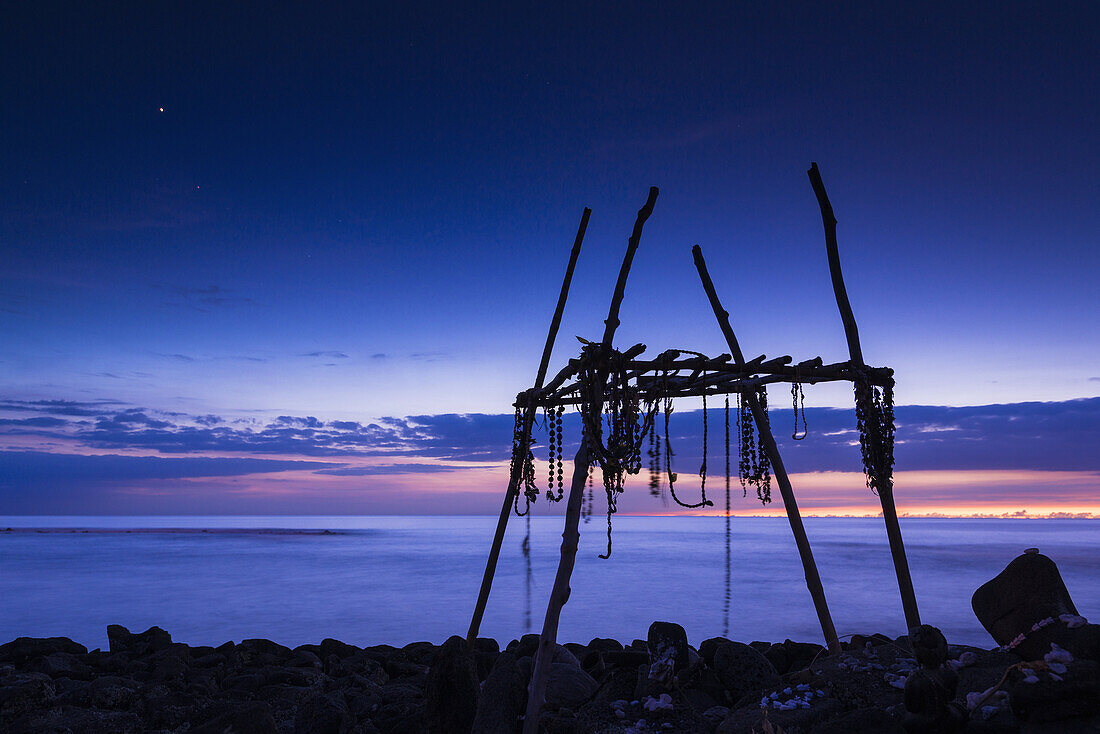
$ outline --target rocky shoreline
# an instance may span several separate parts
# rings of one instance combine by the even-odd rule
[[[600,639],[554,646],[539,729],[550,734],[697,732],[709,734],[950,734],[954,732],[1042,734],[1100,732],[1100,627],[1079,615],[1053,561],[1031,548],[973,594],[972,608],[999,648],[950,646],[938,629],[923,624],[901,638],[855,635],[831,655],[821,645],[788,641],[776,644],[711,638],[692,647],[681,625],[654,621],[645,640]],[[531,634],[501,646],[493,639],[452,637],[440,645],[427,642],[359,647],[332,639],[293,648],[258,638],[213,647],[179,644],[158,626],[136,634],[114,624],[107,628],[109,650],[89,650],[67,638],[19,638],[0,646],[0,731],[12,733],[97,734],[417,734],[511,734],[521,729],[539,636]]]
[[[108,628],[109,650],[89,650],[66,638],[21,638],[0,646],[0,730],[8,732],[188,732],[192,734],[488,732],[516,732],[521,720],[538,637],[530,634],[500,649],[496,640],[481,638],[472,647],[457,636],[440,645],[418,641],[400,648],[384,645],[361,648],[331,639],[293,649],[258,638],[212,647],[174,643],[168,632],[156,627],[137,634],[115,625]],[[715,637],[691,648],[680,625],[658,622],[651,627],[649,638],[625,644],[606,638],[557,648],[541,724],[547,732],[775,732],[825,734],[844,732],[902,732],[904,682],[918,667],[905,638],[853,636],[842,654],[829,656],[820,645],[792,642],[743,644]],[[1059,689],[1047,670],[1037,683],[1024,683],[1014,652],[952,646],[948,665],[957,671],[960,706],[968,693],[986,691],[1004,679],[1009,701],[995,695],[972,716],[966,731],[1011,732],[1100,732],[1097,662],[1074,660]]]

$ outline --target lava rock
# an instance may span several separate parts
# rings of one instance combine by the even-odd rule
[[[553,662],[550,666],[546,687],[545,700],[547,704],[554,707],[576,709],[589,700],[596,692],[599,686],[595,679],[577,665],[560,662]]]
[[[426,692],[427,705],[426,710],[428,729],[433,734],[465,734],[470,731],[476,714],[479,686],[474,652],[464,638],[453,635],[438,649],[428,674]]]
[[[764,655],[748,645],[736,642],[730,642],[719,646],[714,652],[713,667],[716,674],[729,693],[730,700],[735,701],[747,695],[754,694],[777,687],[781,681],[775,668]]]
[[[905,734],[905,730],[901,723],[884,710],[876,708],[858,709],[831,721],[816,724],[810,730],[810,734]]]
[[[260,702],[251,702],[215,717],[201,724],[197,727],[189,730],[189,734],[274,734],[278,731],[270,708],[267,704]]]
[[[972,596],[972,607],[977,618],[1000,646],[1010,644],[1021,634],[1026,638],[1014,647],[1015,652],[1026,660],[1037,659],[1047,652],[1051,641],[1062,643],[1056,637],[1069,629],[1060,621],[1048,626],[1041,639],[1032,633],[1032,627],[1042,620],[1078,613],[1054,561],[1038,552],[1026,552],[1016,558],[998,575],[978,588]]]
[[[1048,673],[1039,671],[1036,682],[1025,682],[1025,675],[1016,668],[1011,672],[1007,689],[1011,710],[1017,717],[1030,723],[1049,722],[1100,714],[1100,664],[1093,661],[1075,661],[1068,664],[1066,673],[1060,676],[1063,680],[1057,680]]]
[[[686,633],[683,627],[675,623],[656,621],[651,624],[648,632],[647,647],[652,665],[660,665],[667,661],[671,664],[672,671],[678,671],[687,667],[689,660],[689,649]]]
[[[472,728],[473,734],[505,734],[519,730],[520,718],[526,709],[526,689],[527,683],[514,654],[506,652],[498,656],[480,691],[477,702],[477,709]]]
[[[21,637],[0,646],[0,662],[10,662],[17,665],[21,665],[34,658],[51,655],[57,653],[65,653],[73,655],[82,655],[87,653],[87,649],[83,646],[66,637],[34,638],[26,637]]]
[[[337,691],[325,694],[318,694],[306,699],[299,705],[294,722],[294,734],[346,734],[351,731],[355,723],[343,695]]]
[[[6,677],[0,690],[0,714],[13,716],[47,706],[56,694],[56,689],[49,677],[39,673],[27,673]]]
[[[342,659],[353,656],[357,653],[361,652],[360,648],[331,638],[325,638],[320,645],[320,651],[317,657],[324,659],[331,655],[335,655]]]
[[[157,652],[168,649],[174,644],[170,634],[166,631],[156,626],[151,627],[143,633],[132,633],[126,628],[120,625],[108,625],[107,630],[110,652],[128,652],[137,657],[141,657]]]

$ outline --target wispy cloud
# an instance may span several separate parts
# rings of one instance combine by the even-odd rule
[[[316,351],[302,354],[298,356],[317,358],[342,359],[348,359],[349,355],[340,351],[328,350],[330,351]]]
[[[206,311],[212,308],[218,308],[256,305],[256,301],[249,297],[243,296],[232,290],[215,284],[197,287],[168,284],[151,284],[153,288],[165,292],[179,299],[167,305],[182,305],[202,311]]]

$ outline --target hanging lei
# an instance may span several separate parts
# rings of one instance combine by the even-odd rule
[[[889,491],[892,486],[893,454],[895,433],[894,414],[893,378],[889,379],[885,386],[872,385],[866,370],[856,365],[854,381],[857,425],[860,436],[861,455],[868,486],[876,495],[883,489]]]

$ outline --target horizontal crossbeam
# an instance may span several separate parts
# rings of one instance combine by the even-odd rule
[[[769,359],[764,354],[740,365],[731,362],[728,353],[713,358],[702,354],[680,350],[669,350],[650,360],[636,359],[646,348],[639,344],[626,351],[615,366],[637,385],[640,400],[649,401],[660,399],[731,394],[754,390],[763,385],[778,383],[793,383],[814,384],[820,382],[855,381],[862,376],[872,385],[884,386],[893,383],[893,370],[885,367],[871,367],[849,361],[827,364],[817,357],[794,364],[790,355]],[[514,406],[522,408],[534,407],[539,408],[576,405],[581,402],[579,373],[585,366],[584,359],[572,359],[544,388],[527,390],[518,394]]]

